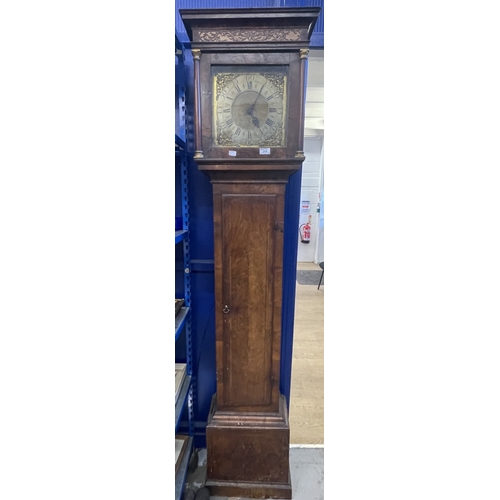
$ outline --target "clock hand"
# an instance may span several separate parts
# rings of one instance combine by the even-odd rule
[[[265,82],[262,86],[256,98],[253,103],[247,110],[247,114],[251,115],[253,114],[253,110],[258,99],[261,93],[263,88],[267,82]]]
[[[258,128],[262,135],[264,136],[264,134],[262,130],[260,128],[259,119],[255,117],[252,117],[252,122],[254,126]]]

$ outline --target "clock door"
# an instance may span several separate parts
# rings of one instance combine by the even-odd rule
[[[258,193],[253,184],[220,184],[215,197],[215,223],[216,261],[222,263],[215,276],[220,290],[217,299],[217,312],[220,326],[217,330],[217,353],[219,366],[217,395],[219,408],[244,411],[278,411],[279,401],[279,363],[281,308],[281,292],[282,274],[281,265],[283,242],[281,229],[283,217],[283,186],[278,184],[263,186],[264,192]]]

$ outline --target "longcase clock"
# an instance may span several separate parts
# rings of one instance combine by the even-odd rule
[[[247,9],[199,9],[179,10],[190,39],[194,63],[194,125],[195,159],[199,169],[209,175],[213,186],[216,325],[216,393],[213,398],[206,431],[207,445],[207,483],[212,495],[259,498],[291,498],[292,491],[289,464],[290,434],[286,399],[279,391],[280,378],[282,275],[285,188],[290,175],[300,169],[303,159],[305,71],[310,39],[320,8],[251,8]]]

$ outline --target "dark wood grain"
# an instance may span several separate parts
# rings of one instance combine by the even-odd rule
[[[216,410],[216,402],[214,398],[207,428],[207,483],[212,495],[239,496],[254,498],[291,498],[291,482],[289,466],[289,426],[285,399],[281,396],[278,411],[273,413],[259,413],[251,412],[239,415],[238,419],[230,412],[220,412]]]
[[[225,406],[236,406],[271,405],[272,364],[273,302],[273,292],[272,281],[267,278],[273,274],[274,240],[272,236],[275,219],[275,200],[273,195],[229,194],[222,197],[223,221],[223,252],[224,282],[223,301],[230,310],[224,317],[224,343],[226,347],[224,362],[226,366],[224,400]]]
[[[214,187],[215,274],[216,290],[216,333],[218,369],[217,397],[220,410],[230,408],[235,411],[277,411],[279,398],[279,379],[281,328],[281,311],[284,198],[285,184],[273,182],[261,173],[261,182],[227,182],[231,178],[226,172],[225,183],[212,180]],[[228,312],[223,312],[227,305]]]

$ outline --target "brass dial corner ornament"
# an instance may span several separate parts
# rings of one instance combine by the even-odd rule
[[[213,128],[215,132],[213,139],[215,147],[286,147],[286,132],[285,128],[287,97],[286,99],[287,79],[286,68],[268,66],[258,69],[234,67],[230,69],[215,68],[213,79]]]

